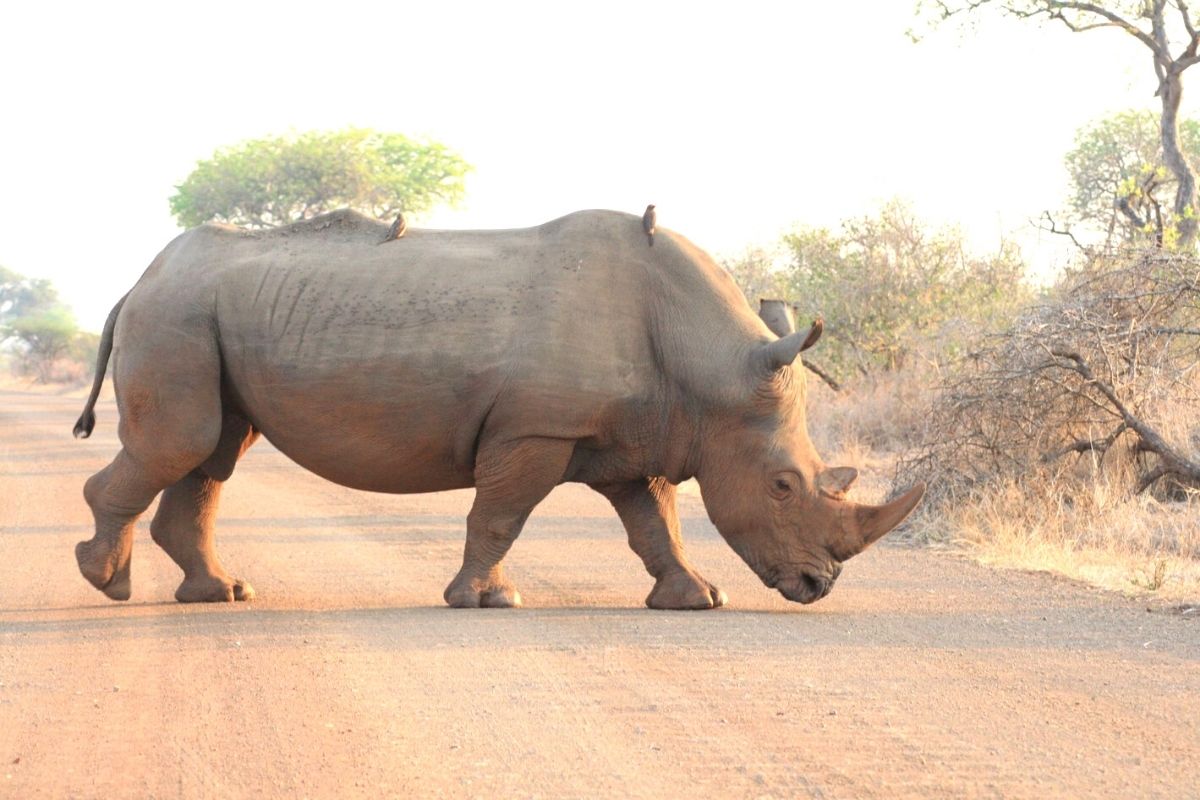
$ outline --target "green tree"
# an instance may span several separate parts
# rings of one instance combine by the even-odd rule
[[[94,361],[98,337],[80,332],[70,309],[60,301],[56,290],[49,280],[30,278],[0,266],[0,343],[8,343],[17,354],[23,367],[33,373],[43,383],[51,380],[55,363],[64,358],[86,366]]]
[[[0,327],[6,321],[23,315],[41,307],[51,305],[57,302],[57,293],[49,280],[29,278],[0,265]]]
[[[1019,19],[1052,21],[1062,24],[1074,33],[1107,28],[1123,32],[1148,49],[1157,81],[1155,96],[1160,99],[1159,131],[1164,165],[1175,180],[1175,195],[1172,209],[1175,225],[1169,230],[1173,237],[1162,243],[1188,249],[1194,248],[1197,236],[1197,180],[1180,141],[1179,109],[1182,96],[1182,74],[1191,66],[1200,62],[1200,31],[1193,22],[1187,3],[1182,0],[1107,0],[1092,2],[1069,0],[917,0],[918,11],[932,17],[935,23],[960,15],[992,9]]]
[[[380,218],[393,218],[398,212],[421,213],[440,203],[454,203],[462,196],[468,164],[445,146],[434,142],[414,140],[400,134],[353,128],[331,132],[311,132],[253,140],[217,151],[210,160],[201,161],[170,198],[170,207],[180,225],[190,228],[213,220],[259,229],[299,221],[343,206]]]
[[[1072,187],[1071,205],[1074,218],[1105,231],[1105,244],[1151,242],[1170,237],[1177,226],[1172,204],[1177,182],[1163,159],[1158,113],[1146,110],[1121,112],[1097,121],[1081,129],[1077,134],[1074,147],[1064,158]],[[1200,156],[1200,123],[1186,118],[1179,123],[1180,146],[1189,164],[1195,164]]]
[[[1015,247],[1003,243],[998,252],[983,258],[970,255],[958,229],[930,231],[906,206],[893,200],[876,215],[844,221],[839,229],[801,228],[783,238],[792,258],[786,271],[789,293],[802,317],[824,317],[829,342],[823,354],[841,376],[854,369],[864,375],[878,369],[893,370],[904,366],[914,352],[925,349],[936,355],[947,355],[1029,295],[1024,282],[1024,263]]]
[[[79,334],[74,316],[66,306],[58,303],[33,310],[26,314],[9,320],[3,327],[2,332],[5,337],[15,339],[21,349],[22,358],[28,368],[34,372],[40,382],[50,382],[55,362],[69,353]]]

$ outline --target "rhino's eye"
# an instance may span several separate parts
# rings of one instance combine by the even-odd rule
[[[794,489],[794,485],[792,480],[786,475],[781,474],[774,476],[771,480],[771,494],[777,499],[784,500],[791,496]]]

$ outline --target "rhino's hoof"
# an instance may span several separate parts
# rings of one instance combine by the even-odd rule
[[[510,586],[503,589],[496,589],[483,592],[480,596],[479,607],[490,608],[509,608],[520,607],[523,601],[519,592]]]
[[[223,580],[215,577],[185,579],[174,594],[177,601],[186,603],[199,602],[224,602],[247,601],[253,599],[255,595],[253,588],[246,582],[236,579]]]
[[[103,592],[110,599],[124,601],[131,597],[131,580],[128,560],[122,567],[114,569],[111,549],[104,553],[96,554],[94,546],[95,540],[77,542],[75,553],[78,566],[82,575],[96,588]]]
[[[723,591],[696,575],[688,572],[678,572],[658,580],[646,601],[646,605],[651,608],[662,610],[701,610],[724,606],[729,599]]]
[[[111,599],[119,601],[126,601],[130,599],[131,595],[131,580],[127,571],[124,575],[116,575],[107,585],[102,588],[103,593]]]
[[[522,603],[521,595],[515,588],[510,585],[497,586],[493,585],[481,591],[470,585],[460,585],[457,579],[445,590],[444,599],[451,608],[507,608],[520,607]]]

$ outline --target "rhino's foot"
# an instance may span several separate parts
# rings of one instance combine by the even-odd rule
[[[78,566],[82,575],[95,587],[111,599],[122,601],[128,600],[131,596],[130,560],[126,558],[123,564],[116,564],[117,558],[112,548],[106,545],[98,548],[96,539],[77,543],[75,551]]]
[[[694,573],[687,571],[675,571],[657,580],[653,589],[645,601],[649,608],[665,610],[703,610],[725,605],[728,599],[724,592]]]
[[[444,591],[444,599],[449,606],[455,608],[509,608],[522,606],[522,599],[519,593],[511,583],[490,582],[482,585],[479,581],[462,580],[459,576]]]
[[[212,576],[203,576],[195,578],[185,578],[175,593],[176,600],[183,603],[200,602],[228,602],[252,600],[256,593],[248,583],[239,579],[223,578]]]

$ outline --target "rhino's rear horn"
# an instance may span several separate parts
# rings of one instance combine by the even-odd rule
[[[785,337],[795,332],[795,323],[792,310],[786,301],[780,299],[760,298],[759,316],[771,331],[780,337]]]
[[[772,372],[793,363],[801,352],[813,346],[820,337],[823,327],[822,319],[816,319],[808,331],[794,333],[762,346],[761,353],[768,370]]]

